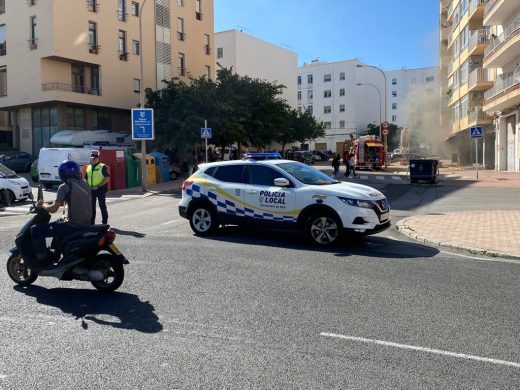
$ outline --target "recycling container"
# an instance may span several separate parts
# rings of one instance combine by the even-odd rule
[[[145,159],[146,163],[147,175],[147,182],[146,180],[147,185],[153,185],[157,183],[156,178],[156,170],[157,168],[155,163],[155,159],[152,155],[148,154],[146,154],[146,158]],[[141,159],[141,153],[134,153],[133,156],[137,157],[137,158]]]
[[[156,178],[157,182],[165,182],[169,181],[169,160],[167,155],[163,153],[159,152],[151,152],[150,154],[155,158],[156,168]]]
[[[131,154],[125,152],[126,178],[126,184],[127,188],[129,188],[141,186],[142,182],[141,183],[141,178],[140,159],[139,159]]]
[[[429,183],[435,183],[437,179],[439,162],[438,160],[426,159],[415,159],[409,161],[410,177],[410,183],[415,183],[419,181],[425,181]]]

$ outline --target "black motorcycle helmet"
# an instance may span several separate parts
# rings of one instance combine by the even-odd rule
[[[60,179],[64,182],[68,179],[70,178],[79,179],[81,178],[81,172],[79,167],[75,161],[71,160],[64,160],[60,165],[58,169]]]

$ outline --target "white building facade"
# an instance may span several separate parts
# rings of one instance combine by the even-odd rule
[[[309,146],[310,150],[330,150],[338,153],[342,153],[344,141],[362,134],[366,134],[368,124],[372,123],[377,125],[384,120],[384,79],[381,73],[367,67],[356,59],[331,63],[316,61],[305,64],[298,69],[297,85],[298,89],[297,94],[298,110],[311,112],[316,119],[324,124],[326,128],[326,134],[324,138],[311,141]]]
[[[215,33],[216,61],[216,70],[220,65],[226,68],[232,67],[237,74],[281,84],[286,87],[282,96],[292,108],[296,109],[297,105],[296,96],[297,54],[292,51],[257,38],[238,30],[228,30],[221,32]]]

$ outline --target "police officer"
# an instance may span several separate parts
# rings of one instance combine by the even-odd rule
[[[91,163],[87,168],[85,176],[86,181],[91,190],[92,198],[92,214],[91,223],[95,225],[96,211],[96,199],[98,201],[102,217],[102,224],[107,224],[108,220],[108,214],[106,204],[106,193],[108,189],[108,183],[110,179],[108,170],[105,164],[99,162],[99,151],[92,150],[90,158]]]

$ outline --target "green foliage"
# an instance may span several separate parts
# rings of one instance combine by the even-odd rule
[[[191,80],[189,85],[178,79],[167,81],[164,89],[158,91],[146,90],[147,107],[154,108],[157,139],[156,143],[161,146],[185,150],[194,145],[200,143],[200,128],[204,126],[204,119],[213,130],[211,143],[222,147],[231,145],[236,142],[242,145],[263,150],[276,141],[284,146],[297,141],[301,142],[323,136],[325,133],[322,125],[317,123],[313,117],[306,113],[300,114],[290,108],[280,96],[286,86],[236,74],[229,68],[218,68],[216,82],[203,77]]]
[[[400,128],[394,123],[389,123],[389,132],[387,138],[387,151],[395,150],[394,149],[399,147],[400,139],[401,128]],[[367,134],[372,135],[379,136],[379,126],[371,123],[367,125]]]

